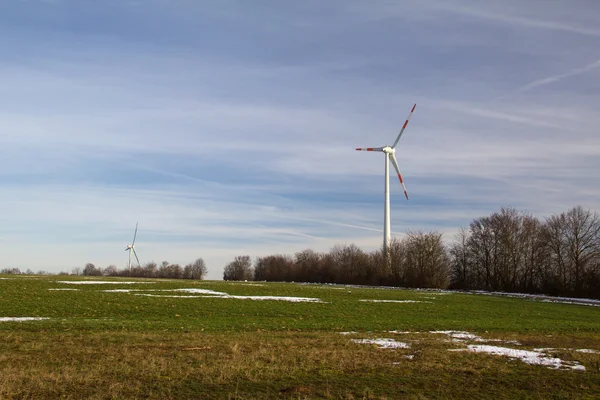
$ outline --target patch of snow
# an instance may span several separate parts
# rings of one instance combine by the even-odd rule
[[[448,331],[430,331],[430,333],[437,334],[443,334],[447,335],[452,338],[451,342],[463,342],[467,340],[479,342],[499,342],[509,344],[518,345],[522,345],[517,341],[513,340],[491,339],[486,339],[474,334],[468,332],[462,331],[454,331],[450,330]]]
[[[403,357],[410,360],[414,359],[415,356],[411,354],[412,355],[404,355]]]
[[[201,294],[201,296],[166,295],[136,294],[141,296],[154,297],[188,298],[219,298],[234,299],[257,300],[270,300],[296,302],[309,302],[324,303],[318,298],[296,297],[274,296],[248,296],[230,295],[224,292],[219,292],[207,289],[191,288],[182,288],[180,289],[171,289],[149,290],[132,289],[132,290],[121,289],[113,290],[106,290],[104,291],[109,292],[150,291],[175,292],[181,292],[193,294]]]
[[[50,318],[45,317],[0,317],[0,322],[20,322],[29,321],[46,320]]]
[[[591,306],[596,307],[600,307],[600,303],[594,303],[575,301],[571,301],[556,299],[543,299],[545,300],[541,300],[541,302],[552,303],[568,304],[579,305]]]
[[[568,304],[582,305],[593,306],[600,306],[600,300],[594,299],[581,298],[559,297],[555,297],[551,296],[521,293],[495,292],[490,292],[478,290],[463,292],[462,293],[468,294],[478,294],[485,295],[506,297],[527,299],[540,301],[545,302]]]
[[[425,301],[407,300],[387,300],[367,299],[361,299],[358,301],[367,302],[386,303],[429,303],[431,304],[432,302]]]
[[[221,294],[210,295],[189,296],[183,295],[166,295],[144,294],[138,293],[137,296],[157,297],[178,298],[207,298],[230,299],[260,300],[273,300],[295,302],[317,302],[322,303],[321,299],[315,298],[290,297],[270,296],[241,296],[229,295],[225,293]],[[201,293],[199,292],[190,292],[193,293]]]
[[[595,354],[600,354],[600,351],[591,349],[576,349],[575,351],[582,353]]]
[[[536,365],[547,366],[554,369],[564,369],[585,370],[584,366],[580,365],[576,362],[565,362],[559,358],[545,357],[542,353],[535,351],[522,350],[488,345],[468,345],[466,350],[469,351],[479,353],[485,353],[493,355],[504,356],[514,359],[518,359],[525,363],[532,365]],[[455,351],[460,351],[465,349],[452,349]]]
[[[447,331],[430,331],[430,333],[437,334],[444,334],[449,336],[454,339],[463,340],[481,340],[482,338],[474,334],[468,332],[462,331],[454,331],[451,330]]]
[[[358,332],[350,331],[348,332],[339,332],[339,334],[344,335],[358,334]]]
[[[151,294],[137,293],[133,295],[140,296],[152,297],[171,298],[200,298],[205,296],[180,295],[159,295]]]
[[[219,296],[227,296],[228,294],[224,292],[219,292],[211,290],[206,289],[192,288],[181,288],[183,289],[179,289],[163,290],[166,291],[171,291],[182,292],[199,294],[203,294]]]
[[[49,291],[78,291],[81,289],[69,288],[50,288]]]
[[[56,281],[57,283],[70,284],[78,285],[95,284],[150,284],[155,282],[151,282],[129,281],[99,281],[87,280],[83,280],[81,281]]]
[[[398,342],[393,339],[385,338],[379,339],[352,339],[353,342],[361,344],[373,344],[378,345],[381,349],[402,348],[410,348],[409,344],[402,342]]]
[[[404,334],[419,333],[419,332],[402,331],[398,331],[394,330],[395,331],[388,331],[389,333],[398,334]]]
[[[252,286],[265,286],[265,284],[255,283],[236,282],[227,282],[228,285],[235,285]]]
[[[301,302],[305,302],[324,303],[318,298],[293,297],[277,296],[243,296],[233,295],[223,294],[225,295],[213,296],[203,296],[201,297],[216,298],[238,299],[253,300],[274,300],[278,301]]]

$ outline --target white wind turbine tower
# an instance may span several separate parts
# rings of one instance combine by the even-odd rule
[[[128,245],[125,251],[129,251],[129,260],[128,267],[129,265],[129,270],[131,273],[132,257],[132,253],[133,253],[137,261],[139,266],[141,267],[137,254],[134,247],[137,233],[138,225],[136,221],[136,226],[132,244]]]
[[[391,240],[390,219],[390,206],[389,183],[389,161],[391,160],[398,175],[398,177],[402,186],[407,200],[408,200],[408,196],[398,164],[395,155],[395,149],[416,107],[415,103],[401,130],[392,146],[387,145],[383,147],[365,148],[356,148],[357,151],[370,151],[383,152],[385,156],[385,176],[384,225],[384,238],[383,247],[384,253],[387,257]]]

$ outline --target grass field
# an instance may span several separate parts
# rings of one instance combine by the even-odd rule
[[[547,399],[600,398],[600,307],[553,303],[504,297],[444,292],[316,285],[207,281],[98,279],[88,280],[50,276],[45,277],[7,276],[0,277],[0,399],[87,398],[174,398],[270,398],[393,399],[532,398]],[[377,342],[364,344],[362,340],[389,339],[386,343],[396,348],[382,348]],[[508,356],[498,354],[508,348],[515,350]],[[43,318],[22,321],[15,318]]]

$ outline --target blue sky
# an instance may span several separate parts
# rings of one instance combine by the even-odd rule
[[[418,106],[396,152],[411,200],[406,201],[397,180],[391,180],[392,230],[397,237],[409,230],[439,230],[450,242],[454,233],[473,219],[510,205],[543,218],[578,205],[600,211],[600,45],[600,7],[595,0],[504,0],[308,1],[76,0],[12,0],[0,4],[0,266],[59,272],[86,264],[126,266],[125,249],[139,220],[137,250],[142,262],[166,260],[183,264],[203,256],[211,279],[221,279],[223,266],[237,255],[292,254],[305,248],[326,251],[336,244],[355,243],[369,252],[381,246],[383,213],[383,155],[353,151],[358,147],[392,144],[413,103]]]

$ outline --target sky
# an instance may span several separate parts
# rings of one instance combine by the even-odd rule
[[[449,243],[458,229],[507,205],[542,218],[577,207],[600,211],[600,4],[595,0],[399,0],[310,0],[299,2],[272,0],[9,0],[0,2],[0,267],[67,272],[86,265],[127,267],[126,248],[139,221],[136,249],[142,263],[167,261],[184,265],[202,256],[208,266],[208,279],[222,279],[223,267],[237,255],[293,254],[306,248],[327,252],[333,246],[353,243],[369,252],[382,246],[384,155],[354,151],[356,147],[382,146],[393,143],[414,102],[418,105],[395,151],[411,200],[405,200],[399,181],[391,178],[391,233],[400,238],[409,231],[439,231]]]

